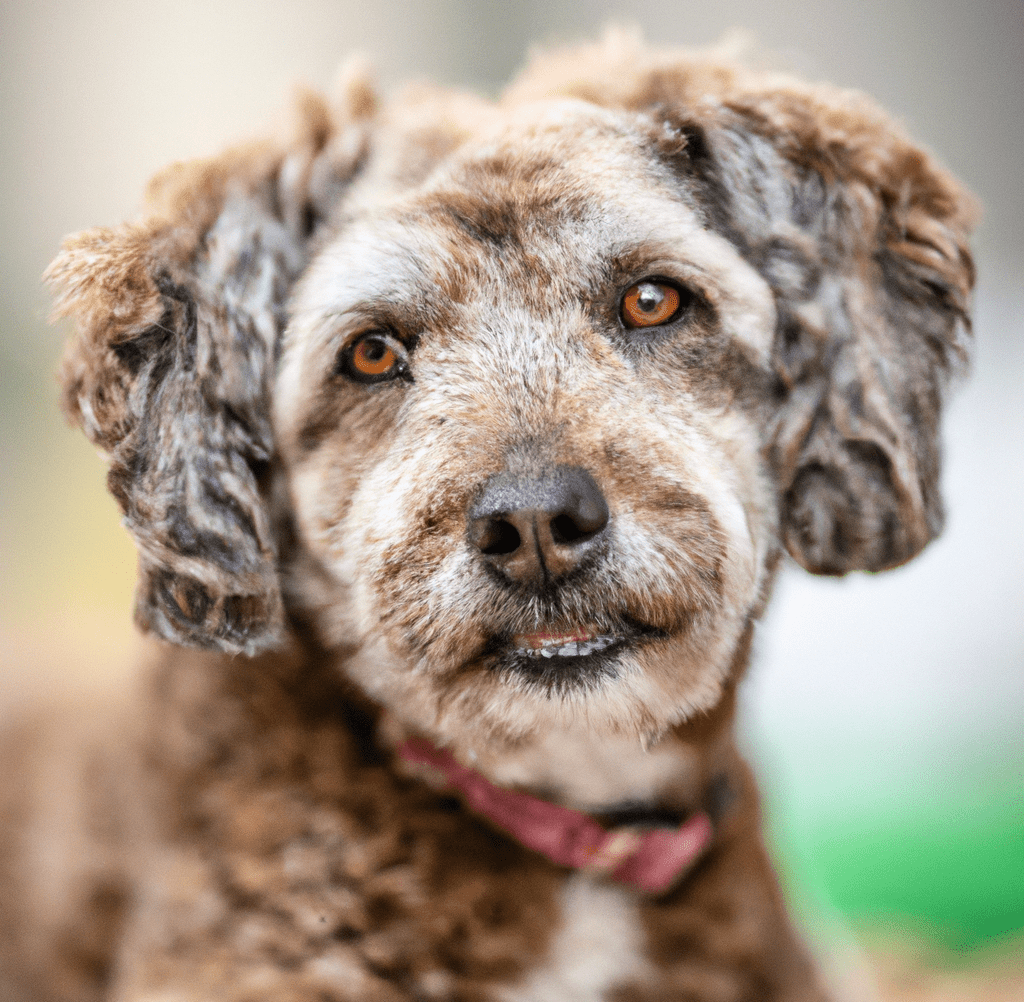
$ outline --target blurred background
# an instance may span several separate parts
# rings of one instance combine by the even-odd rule
[[[945,485],[950,516],[945,536],[904,570],[840,581],[815,580],[791,567],[784,575],[762,631],[742,713],[748,749],[766,783],[768,824],[790,896],[812,929],[849,929],[878,956],[914,957],[909,975],[899,959],[882,965],[891,990],[914,998],[925,959],[945,967],[947,997],[969,997],[969,970],[985,963],[1020,988],[1024,910],[1024,222],[1024,4],[1019,0],[774,0],[663,0],[493,3],[379,0],[369,8],[355,0],[178,0],[175,4],[103,0],[5,0],[0,18],[0,711],[6,714],[53,687],[118,683],[127,676],[134,641],[128,624],[135,555],[103,485],[104,467],[81,435],[65,429],[58,414],[53,373],[64,331],[47,326],[48,300],[38,278],[66,233],[136,213],[147,177],[172,160],[211,153],[278,120],[296,81],[327,87],[343,54],[360,49],[375,61],[384,90],[414,76],[493,93],[517,69],[530,45],[593,36],[609,21],[638,24],[652,42],[693,45],[715,42],[729,29],[743,28],[774,65],[872,93],[981,198],[987,211],[977,237],[976,365],[947,412]]]

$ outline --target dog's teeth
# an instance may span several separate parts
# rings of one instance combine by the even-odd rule
[[[570,640],[566,642],[550,644],[538,648],[525,645],[517,648],[517,653],[533,659],[559,657],[582,657],[601,651],[616,643],[619,638],[613,635],[606,634],[593,637],[587,640]]]

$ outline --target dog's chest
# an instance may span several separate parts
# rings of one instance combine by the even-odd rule
[[[499,1002],[598,1002],[609,997],[609,993],[617,987],[645,979],[650,974],[650,964],[645,954],[645,939],[634,900],[628,891],[594,879],[584,874],[578,874],[567,881],[562,891],[560,921],[553,934],[548,951],[517,983],[495,992]]]

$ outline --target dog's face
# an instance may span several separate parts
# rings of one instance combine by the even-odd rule
[[[453,161],[414,191],[354,218],[309,266],[295,298],[275,394],[276,424],[302,538],[339,587],[331,607],[337,638],[361,648],[353,670],[373,693],[451,734],[516,734],[584,713],[592,723],[648,734],[715,702],[740,636],[757,603],[777,537],[777,500],[762,456],[775,306],[770,287],[725,238],[704,227],[694,195],[662,153],[668,138],[650,120],[564,101],[533,104],[464,145]]]
[[[760,609],[781,548],[815,573],[887,568],[912,558],[941,528],[937,423],[948,372],[964,351],[971,264],[966,244],[971,204],[953,182],[862,98],[681,56],[599,48],[540,62],[498,106],[448,97],[375,119],[363,85],[354,86],[338,121],[315,101],[291,145],[232,154],[171,179],[161,207],[146,224],[88,233],[71,242],[51,270],[82,330],[65,363],[68,410],[111,456],[110,484],[140,545],[139,623],[173,641],[251,653],[280,639],[290,610],[311,609],[324,635],[353,652],[345,669],[382,702],[441,737],[510,738],[571,719],[599,729],[649,736],[715,702]],[[270,483],[283,479],[300,552],[282,557]]]

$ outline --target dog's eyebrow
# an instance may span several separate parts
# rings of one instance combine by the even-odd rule
[[[606,259],[605,273],[610,277],[625,279],[631,277],[640,277],[650,268],[665,262],[684,264],[680,259],[679,248],[669,246],[659,241],[650,241],[611,249]]]
[[[387,330],[399,339],[411,350],[425,328],[435,321],[434,312],[421,300],[417,304],[393,296],[380,299],[358,303],[343,310],[328,312],[321,317],[320,325],[330,331],[330,346],[338,345],[339,333],[342,340],[347,340],[350,336],[373,329]]]
[[[679,246],[662,240],[653,239],[648,241],[612,249],[606,258],[600,281],[607,286],[624,286],[647,277],[658,276],[676,280],[702,293],[710,279],[699,260],[682,252]]]

